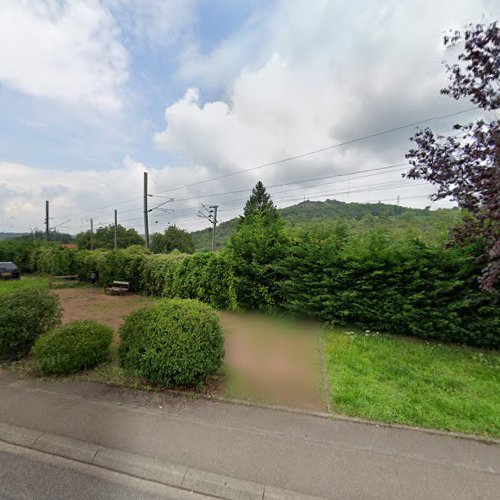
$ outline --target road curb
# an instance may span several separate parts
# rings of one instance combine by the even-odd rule
[[[169,486],[228,500],[321,500],[320,498],[297,493],[256,482],[242,480],[177,464],[173,464],[163,461],[102,446],[97,444],[0,422],[0,441],[99,467]]]

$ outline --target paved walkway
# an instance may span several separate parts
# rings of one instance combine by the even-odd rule
[[[328,498],[351,499],[377,498],[392,499],[455,499],[496,498],[500,487],[500,446],[435,434],[342,421],[335,421],[315,416],[181,397],[165,394],[135,392],[105,385],[76,382],[19,381],[0,371],[0,422],[52,433],[203,470],[299,492]]]

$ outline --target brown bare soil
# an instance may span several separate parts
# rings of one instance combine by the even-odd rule
[[[60,298],[63,309],[63,323],[79,320],[89,319],[101,322],[112,327],[116,332],[122,321],[125,316],[134,310],[151,303],[151,299],[141,296],[133,294],[120,296],[114,295],[106,295],[102,289],[77,287],[73,288],[59,289],[54,291]]]

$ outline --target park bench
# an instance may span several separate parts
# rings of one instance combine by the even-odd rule
[[[61,275],[59,276],[51,276],[50,279],[50,286],[51,288],[55,288],[60,286],[63,287],[69,285],[77,285],[79,282],[79,276],[77,275]]]
[[[113,281],[111,285],[108,285],[104,287],[104,291],[105,293],[110,292],[113,296],[114,294],[121,295],[131,292],[130,291],[130,283],[127,281],[115,281],[117,280]]]

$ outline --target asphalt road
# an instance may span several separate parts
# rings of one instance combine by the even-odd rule
[[[183,500],[193,500],[204,499],[208,497],[169,487],[97,467],[12,445],[0,441],[0,499],[27,499],[52,500],[65,499],[86,500],[90,498],[98,498],[128,500],[158,500],[162,499]]]
[[[168,393],[148,393],[87,382],[67,381],[19,380],[0,371],[0,422],[75,439],[116,450],[238,479],[330,499],[447,500],[498,499],[500,488],[500,446],[446,435],[325,418],[316,416],[178,396]],[[61,489],[71,487],[72,481],[63,482]]]

